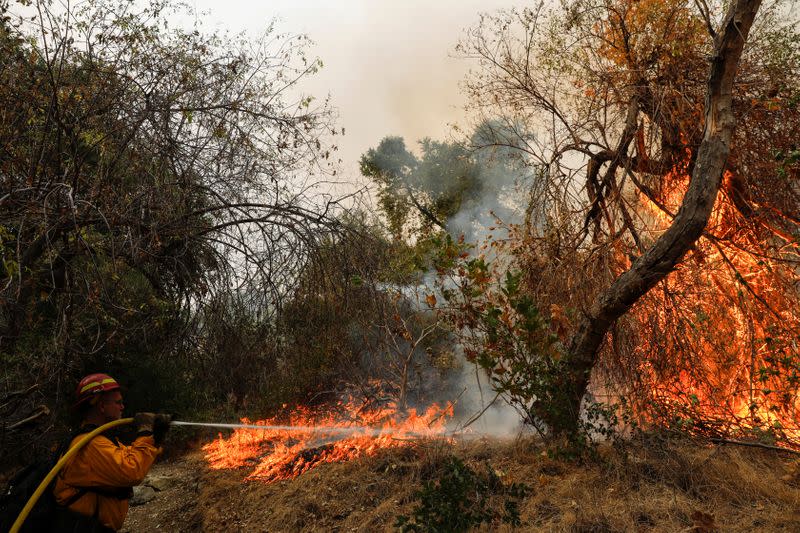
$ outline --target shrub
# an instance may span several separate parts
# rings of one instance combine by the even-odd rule
[[[492,468],[487,468],[486,473],[478,473],[466,465],[458,457],[450,456],[445,463],[443,471],[438,480],[428,480],[416,495],[419,503],[412,512],[411,516],[400,515],[395,524],[402,532],[432,532],[436,533],[459,532],[484,523],[492,523],[498,520],[516,527],[521,524],[518,506],[520,500],[526,496],[529,490],[526,485],[514,483],[505,486]],[[497,509],[497,503],[494,496],[503,496],[501,509]]]

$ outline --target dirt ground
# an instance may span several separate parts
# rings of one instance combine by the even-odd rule
[[[196,531],[202,531],[202,517],[198,512],[197,501],[203,479],[207,472],[206,464],[201,454],[193,453],[180,458],[158,463],[154,465],[146,482],[154,477],[169,480],[169,485],[156,492],[153,499],[141,505],[132,505],[121,532],[130,533]]]
[[[502,442],[488,440],[452,445],[423,441],[411,447],[384,451],[379,456],[320,466],[295,479],[268,484],[244,480],[250,469],[209,471],[198,453],[154,466],[153,474],[175,481],[144,505],[132,507],[124,531],[132,532],[169,531],[359,532],[398,531],[394,525],[398,514],[408,514],[419,503],[415,494],[426,480],[438,480],[446,458],[454,454],[475,470],[490,468],[506,483],[524,483],[531,489],[520,505],[522,525],[514,530],[499,521],[482,526],[478,531],[657,532],[800,531],[800,456],[767,450],[682,441],[678,443],[654,441],[629,445],[624,452],[611,448],[602,449],[599,459],[583,463],[554,459],[537,443],[526,441]]]

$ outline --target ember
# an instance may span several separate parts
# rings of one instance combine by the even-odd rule
[[[392,404],[377,408],[367,408],[352,401],[341,403],[323,414],[304,407],[298,407],[284,419],[271,418],[254,422],[242,418],[242,423],[264,426],[263,430],[247,428],[237,429],[227,439],[222,436],[203,447],[210,467],[215,469],[238,468],[255,464],[255,468],[246,478],[269,482],[296,477],[320,464],[345,461],[374,454],[385,448],[407,446],[416,438],[444,436],[447,419],[452,416],[452,405],[441,407],[434,404],[422,413],[412,409],[401,412]]]

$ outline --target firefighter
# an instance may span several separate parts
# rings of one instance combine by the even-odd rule
[[[124,445],[102,434],[95,437],[64,467],[57,477],[53,491],[56,500],[60,507],[54,530],[60,532],[113,532],[121,528],[127,514],[133,486],[141,483],[161,450],[160,445],[169,427],[170,415],[147,413],[137,413],[134,418],[137,436],[131,445]],[[81,436],[104,424],[121,418],[124,406],[119,384],[110,376],[99,373],[86,376],[80,382],[76,391],[76,406],[83,422],[69,445],[73,445]]]

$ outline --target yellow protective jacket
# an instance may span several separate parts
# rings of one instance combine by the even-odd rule
[[[140,484],[146,475],[161,449],[157,447],[151,434],[139,436],[129,447],[114,442],[104,435],[97,435],[66,464],[57,477],[53,494],[60,505],[67,505],[70,510],[86,516],[96,516],[102,524],[118,531],[122,526],[129,508],[128,498],[109,494]],[[70,447],[80,439],[80,435],[71,440]],[[76,495],[84,490],[84,494],[75,500]],[[99,492],[93,492],[91,488],[96,488]]]

